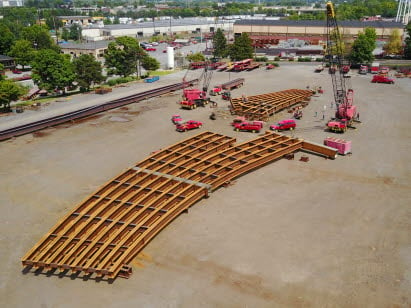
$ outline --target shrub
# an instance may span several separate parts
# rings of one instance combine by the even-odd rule
[[[198,52],[193,54],[187,55],[187,57],[188,61],[192,62],[196,62],[205,61],[205,56],[200,52]]]
[[[279,63],[275,62],[268,62],[267,61],[266,66],[270,64],[274,65],[275,67],[279,67]]]
[[[266,62],[268,60],[266,56],[262,56],[264,57],[255,57],[254,60],[258,62]]]
[[[129,76],[126,77],[121,77],[113,79],[108,80],[107,83],[110,86],[116,86],[114,85],[130,82],[138,79],[137,77]]]
[[[276,57],[275,56],[274,61],[280,61],[280,57]]]

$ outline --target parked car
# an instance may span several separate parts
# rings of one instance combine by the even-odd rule
[[[179,115],[172,115],[171,120],[173,124],[178,124],[182,122],[182,117]]]
[[[145,50],[148,51],[156,51],[156,48],[152,47],[146,47]]]
[[[243,116],[238,116],[234,119],[233,120],[231,124],[233,126],[235,126],[235,124],[240,124],[246,121],[246,118]]]
[[[272,130],[280,131],[287,130],[292,130],[296,127],[296,123],[295,120],[291,119],[286,119],[288,120],[283,120],[279,122],[278,123],[278,124],[271,125],[270,128]]]
[[[234,130],[237,131],[250,131],[254,133],[258,133],[263,127],[263,122],[261,121],[255,121],[249,122],[245,121],[241,123],[235,123],[234,126]]]
[[[324,71],[324,66],[323,65],[319,65],[315,68],[315,72],[319,73],[320,72]]]
[[[23,72],[21,70],[15,69],[11,71],[15,74],[20,74]]]
[[[385,75],[389,73],[389,67],[387,67],[381,66],[379,70],[379,74],[381,74]]]
[[[359,74],[363,74],[364,75],[368,73],[368,66],[364,65],[361,65],[359,69]]]
[[[383,83],[394,84],[394,79],[391,78],[383,75],[374,75],[371,82],[374,83]]]
[[[151,45],[153,46],[157,46],[160,44],[157,42],[152,42]]]
[[[152,45],[148,43],[144,42],[141,42],[140,44],[140,48],[141,46],[144,50],[145,49],[149,47],[152,47]]]
[[[184,123],[178,124],[176,126],[176,130],[180,132],[184,132],[188,130],[196,129],[197,128],[201,128],[203,124],[202,122],[193,120],[189,120]]]

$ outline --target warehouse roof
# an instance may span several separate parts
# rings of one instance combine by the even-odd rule
[[[1,55],[0,53],[0,60],[2,61],[13,60],[15,59],[11,57],[6,55]]]
[[[216,21],[212,20],[208,20],[196,18],[192,18],[186,19],[177,19],[167,20],[157,20],[153,23],[154,22],[145,22],[134,24],[125,24],[105,25],[103,28],[95,26],[89,28],[96,28],[108,30],[131,29],[141,28],[164,27],[170,27],[170,22],[172,27],[179,26],[205,25],[208,25],[217,27],[221,22],[216,23]],[[229,23],[226,20],[225,23]]]
[[[274,26],[291,26],[318,27],[325,27],[326,23],[322,20],[249,20],[239,20],[235,21],[234,25],[251,25]],[[376,28],[402,28],[404,27],[401,22],[381,21],[353,21],[339,21],[338,23],[340,27],[363,28],[367,27]]]
[[[68,42],[59,44],[59,46],[63,49],[73,49],[92,50],[104,48],[107,48],[110,41],[97,41],[95,42],[80,43],[76,43]]]

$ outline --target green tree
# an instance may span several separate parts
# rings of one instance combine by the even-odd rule
[[[7,52],[9,52],[15,38],[14,34],[13,34],[7,26],[3,24],[0,24],[0,54],[4,55],[9,53]]]
[[[360,32],[358,35],[357,39],[353,42],[351,53],[349,57],[350,61],[357,64],[362,63],[371,63],[374,59],[372,52],[374,49],[369,39],[366,35],[365,33]]]
[[[205,61],[205,56],[200,52],[196,52],[198,53],[192,53],[194,54],[187,55],[187,59],[191,62],[196,62]]]
[[[81,35],[82,29],[80,25],[76,24],[72,24],[70,27],[69,38],[73,40],[77,41],[81,39]]]
[[[338,15],[340,20],[357,20],[365,16],[371,16],[380,15],[383,17],[395,17],[397,12],[397,1],[393,0],[353,0],[351,1],[341,1],[337,8],[338,10]]]
[[[11,48],[9,55],[10,55],[15,58],[15,59],[17,63],[18,64],[22,65],[22,67],[29,65],[34,55],[34,50],[32,46],[31,42],[30,42],[26,40],[17,40]]]
[[[62,35],[61,36],[64,41],[68,41],[70,36],[70,35],[69,31],[65,28],[63,28],[62,33]]]
[[[60,54],[50,49],[45,49],[37,52],[31,64],[32,66],[32,77],[34,81],[40,88],[48,90],[60,90],[65,93],[66,88],[71,86],[76,77],[73,64],[70,61],[69,56]]]
[[[411,59],[411,23],[410,21],[406,27],[407,37],[405,40],[404,55],[405,60],[406,59]]]
[[[231,59],[235,61],[251,58],[253,57],[253,51],[252,42],[247,33],[242,33],[241,36],[237,36],[234,41],[234,44],[233,44],[229,46],[229,50],[228,52]]]
[[[94,57],[91,55],[84,54],[77,58],[73,60],[74,69],[76,76],[76,80],[79,86],[87,91],[90,89],[91,85],[103,82],[106,78],[102,74],[102,67],[100,62],[96,61]]]
[[[5,78],[4,74],[3,76],[4,72],[4,65],[0,63],[0,81],[4,80]]]
[[[399,33],[398,29],[394,29],[391,34],[386,45],[384,45],[384,50],[386,54],[391,54],[398,55],[402,53],[402,48],[403,50],[401,38]]]
[[[227,41],[225,36],[223,32],[220,28],[218,28],[213,38],[213,49],[214,47],[213,56],[216,57],[225,57],[227,54]]]
[[[43,49],[52,49],[59,52],[59,48],[51,37],[49,33],[47,28],[44,26],[37,25],[33,25],[31,26],[23,29],[21,34],[22,38],[26,40],[31,42],[33,47],[38,50]]]
[[[375,28],[371,28],[367,27],[366,29],[365,27],[364,33],[368,42],[371,54],[376,47],[376,42],[377,36]]]
[[[143,58],[141,62],[142,66],[146,71],[151,72],[149,71],[154,71],[158,69],[159,69],[160,65],[159,61],[153,57],[147,56]]]
[[[106,54],[104,55],[105,59],[105,64],[108,69],[108,75],[114,75],[112,74],[123,76],[125,77],[133,74],[137,72],[139,76],[140,74],[138,68],[142,59],[147,56],[147,53],[140,47],[139,42],[135,39],[131,37],[118,37],[115,41],[110,43],[107,50]]]
[[[6,112],[10,111],[10,105],[11,101],[15,101],[19,99],[20,97],[28,92],[28,89],[10,80],[2,80],[4,81],[0,81],[0,111]]]

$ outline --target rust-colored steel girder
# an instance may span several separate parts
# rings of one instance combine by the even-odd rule
[[[336,150],[302,140],[275,133],[267,133],[255,139],[236,145],[234,138],[210,132],[204,132],[153,154],[105,184],[96,192],[89,196],[53,227],[22,259],[23,266],[44,270],[58,269],[62,272],[69,270],[77,275],[81,272],[87,275],[95,273],[99,277],[106,276],[111,280],[121,273],[151,239],[178,215],[202,198],[207,197],[210,192],[224,185],[233,179],[293,152],[302,149],[335,158]]]
[[[231,103],[232,113],[241,116],[245,116],[251,120],[258,120],[267,121],[270,116],[279,111],[299,103],[309,101],[313,94],[312,91],[308,90],[291,89],[282,91],[258,95],[250,96],[247,97],[247,101],[243,101],[243,98],[235,98],[231,99]]]

